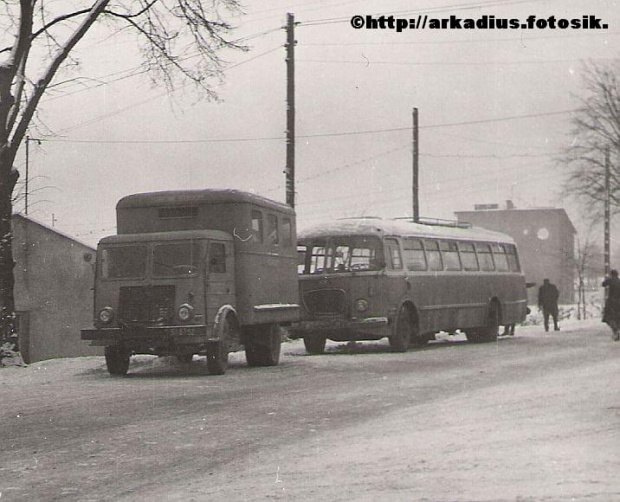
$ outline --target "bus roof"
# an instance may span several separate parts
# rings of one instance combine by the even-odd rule
[[[153,192],[135,194],[127,196],[119,200],[116,209],[151,207],[165,207],[195,205],[204,205],[222,203],[251,203],[263,207],[280,211],[287,213],[294,214],[294,210],[290,207],[284,204],[255,194],[233,189],[200,189],[196,190],[184,190]]]
[[[302,228],[298,233],[298,239],[304,239],[321,238],[333,236],[356,236],[360,235],[381,237],[392,236],[406,236],[428,238],[442,238],[446,239],[497,242],[514,244],[513,238],[505,234],[478,227],[465,228],[429,225],[400,220],[391,220],[376,218],[358,218],[354,219],[337,220]]]

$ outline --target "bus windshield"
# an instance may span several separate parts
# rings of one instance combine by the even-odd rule
[[[146,272],[147,254],[147,247],[143,245],[128,245],[128,246],[104,248],[102,252],[101,267],[102,277],[106,279],[144,278]]]
[[[298,250],[300,257],[300,264],[298,272],[302,274],[341,273],[363,271],[375,271],[383,269],[384,263],[381,242],[378,238],[354,236],[356,237],[337,237],[300,243]]]

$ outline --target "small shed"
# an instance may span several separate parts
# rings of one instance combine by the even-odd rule
[[[29,363],[54,358],[103,354],[100,348],[90,347],[80,339],[80,329],[92,325],[94,273],[96,250],[54,229],[21,214],[15,214],[12,221],[13,231],[13,251],[15,264],[15,306],[17,317],[17,327],[20,338],[20,349],[25,362]]]

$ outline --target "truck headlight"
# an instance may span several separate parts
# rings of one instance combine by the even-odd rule
[[[102,323],[107,324],[111,322],[114,318],[114,310],[110,307],[106,307],[99,311],[98,318],[98,320]]]
[[[368,301],[364,299],[359,299],[354,302],[354,306],[357,311],[360,312],[364,312],[368,310],[369,306]]]
[[[184,322],[191,320],[194,314],[194,310],[192,306],[189,304],[185,303],[179,307],[177,314],[179,319]]]

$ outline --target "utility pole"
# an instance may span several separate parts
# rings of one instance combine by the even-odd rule
[[[29,187],[29,147],[30,137],[26,135],[25,150],[25,204],[24,211],[26,216],[28,215],[28,211],[29,205],[28,207]]]
[[[419,212],[419,139],[418,116],[418,108],[413,108],[413,186],[413,221],[417,223],[420,217]]]
[[[608,146],[605,151],[605,193],[604,224],[604,259],[605,275],[609,277],[610,267],[610,200],[611,196],[610,181],[610,151]]]
[[[287,35],[286,50],[287,82],[287,119],[286,142],[286,203],[293,208],[295,207],[295,90],[294,67],[294,48],[296,42],[294,36],[294,15],[288,12],[286,31]]]

